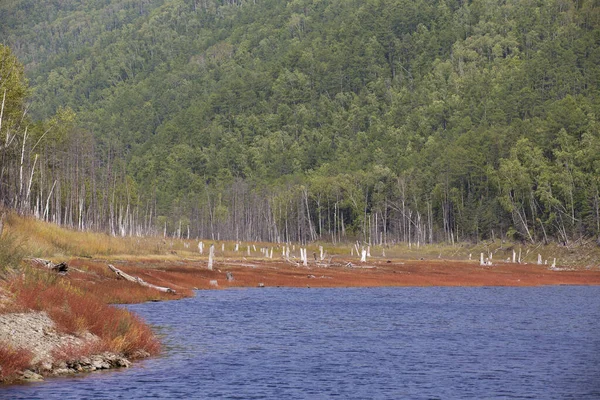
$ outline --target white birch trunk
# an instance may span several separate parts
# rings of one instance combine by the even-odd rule
[[[22,209],[23,205],[23,188],[24,184],[23,179],[23,174],[24,160],[25,148],[27,137],[28,127],[26,127],[23,138],[22,149],[20,161],[19,178],[19,189],[17,202],[15,202],[16,206]]]
[[[43,219],[46,221],[48,220],[49,211],[49,207],[50,199],[52,195],[54,189],[57,182],[56,180],[55,180],[49,194],[47,198],[45,210]]]
[[[3,114],[5,105],[5,101],[7,90],[6,88],[4,91],[2,103],[0,109],[0,133],[2,128]],[[6,139],[8,145],[8,131],[7,133],[7,137]]]
[[[36,154],[34,160],[33,166],[32,167],[29,181],[26,196],[26,203],[29,208],[31,190],[32,182],[36,164],[38,159],[38,154]]]

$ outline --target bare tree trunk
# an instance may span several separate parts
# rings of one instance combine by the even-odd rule
[[[27,140],[28,127],[26,127],[24,132],[23,139],[21,154],[20,162],[19,175],[19,189],[17,194],[18,198],[15,202],[15,208],[22,210],[23,204],[23,188],[24,184],[23,175],[24,160],[26,140]]]
[[[214,250],[214,244],[211,244],[209,251],[208,269],[213,271]]]
[[[4,225],[4,221],[6,214],[6,213],[4,210],[0,212],[0,238],[1,238],[3,231]]]
[[[46,205],[43,216],[43,220],[46,221],[48,221],[49,209],[49,205],[52,194],[57,182],[56,180],[55,180],[49,193],[47,198]]]
[[[532,242],[530,243],[535,243],[528,227],[528,225],[526,219],[525,212],[521,213],[515,202],[512,194],[509,194],[510,199],[513,207],[513,217],[516,213],[522,225],[525,230],[529,240]]]
[[[383,230],[383,245],[387,246],[387,235],[388,215],[388,201],[387,196],[384,203],[384,211]]]
[[[29,212],[31,208],[30,203],[31,186],[32,186],[33,179],[35,168],[38,158],[38,154],[35,155],[35,156],[33,165],[31,170],[30,177],[27,189],[26,197],[25,201]]]
[[[5,105],[5,101],[6,97],[7,89],[5,89],[3,94],[3,98],[2,103],[0,109],[0,131],[1,133],[2,127],[3,117]],[[7,142],[8,140],[8,133],[7,135]]]
[[[336,236],[337,218],[337,200],[335,204],[334,202],[334,219],[332,239],[334,246],[336,243]]]

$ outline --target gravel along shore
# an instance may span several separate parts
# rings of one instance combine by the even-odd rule
[[[43,380],[45,376],[74,374],[74,373],[131,366],[131,362],[121,355],[105,352],[87,357],[76,357],[71,360],[57,360],[54,353],[59,353],[65,349],[73,349],[82,348],[99,340],[97,336],[87,332],[79,337],[58,332],[54,323],[45,312],[28,312],[26,313],[10,313],[0,315],[0,345],[7,345],[14,349],[20,348],[31,351],[33,357],[30,368],[19,373],[15,380],[20,381],[34,381]],[[138,357],[144,357],[140,353]]]

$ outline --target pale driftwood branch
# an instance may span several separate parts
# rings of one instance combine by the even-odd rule
[[[132,276],[118,269],[112,265],[108,264],[109,269],[115,273],[119,277],[131,282],[163,292],[168,293],[177,293],[172,289],[167,287],[163,287],[151,284],[146,282],[140,278]]]
[[[333,264],[332,263],[333,256],[330,256],[328,261],[324,262],[318,262],[315,264],[319,267],[329,267]],[[321,261],[323,261],[322,259]]]
[[[239,266],[244,267],[257,268],[258,266],[257,264],[241,263],[237,263],[229,262],[228,261],[227,266]]]
[[[57,272],[60,273],[66,274],[67,273],[69,268],[67,264],[64,262],[62,262],[58,264],[54,264],[52,261],[38,258],[33,258],[32,261],[37,264],[43,265],[47,268]]]
[[[300,265],[300,263],[294,261],[293,262],[290,258],[286,257],[283,259],[288,263],[297,267],[301,266]]]

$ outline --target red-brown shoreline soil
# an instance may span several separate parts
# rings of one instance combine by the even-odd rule
[[[492,286],[590,285],[600,285],[600,268],[550,268],[546,265],[502,263],[490,266],[481,266],[476,262],[441,260],[426,260],[372,259],[363,264],[353,260],[335,257],[333,262],[323,266],[313,261],[306,266],[283,260],[244,258],[220,258],[216,260],[213,270],[208,270],[206,258],[175,258],[171,257],[161,259],[95,260],[80,258],[69,260],[69,274],[48,280],[55,286],[66,287],[106,303],[132,303],[148,301],[171,300],[194,295],[192,289],[223,289],[239,287],[302,287],[319,288],[359,287]],[[107,267],[109,263],[128,273],[155,285],[172,288],[176,293],[166,293],[131,282],[120,279]],[[53,373],[75,372],[59,366]],[[26,374],[17,374],[10,379],[29,379]],[[11,299],[10,292],[3,292],[4,303]],[[35,267],[47,274],[55,274],[42,267]],[[43,332],[44,328],[34,327],[28,330]],[[15,314],[8,314],[9,321],[20,316]],[[2,307],[11,307],[10,301]],[[42,377],[34,373],[35,380]]]
[[[120,263],[119,267],[132,274],[136,274],[149,282],[178,289],[201,289],[239,287],[256,287],[262,284],[266,287],[333,287],[440,286],[530,286],[553,285],[600,285],[600,269],[577,269],[565,267],[553,269],[546,265],[502,263],[490,266],[481,266],[475,262],[440,260],[374,260],[363,264],[354,262],[351,266],[348,260],[338,259],[329,267],[318,266],[314,263],[307,266],[296,266],[282,260],[248,259],[228,259],[215,263],[214,270],[210,271],[206,268],[206,260],[172,261],[140,260]],[[227,281],[226,272],[233,274],[233,281]]]

